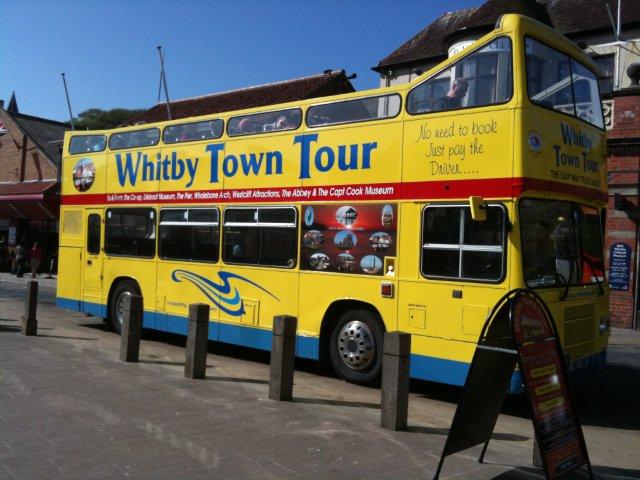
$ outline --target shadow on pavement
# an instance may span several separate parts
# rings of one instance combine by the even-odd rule
[[[177,362],[165,360],[146,360],[140,359],[139,358],[138,363],[145,364],[154,364],[161,365],[178,366],[182,367],[184,366],[184,362]],[[209,367],[209,365],[206,366]]]
[[[207,380],[227,382],[238,383],[261,384],[269,384],[268,380],[256,379],[248,378],[230,377],[210,376],[208,375],[204,378]]]
[[[448,428],[429,427],[423,426],[416,426],[412,425],[407,428],[409,432],[425,434],[446,436],[449,432]],[[528,441],[530,437],[514,434],[504,433],[498,433],[494,432],[491,437],[492,440],[512,441],[519,442]]]
[[[21,328],[19,327],[14,326],[10,326],[0,325],[0,332],[20,332]]]
[[[634,379],[640,378],[640,369],[624,365],[613,365],[609,364],[601,371],[593,373],[590,377],[576,379],[572,382],[575,405],[582,425],[597,426],[630,430],[640,430],[640,382]],[[423,397],[453,404],[458,404],[463,388],[423,381],[411,380],[410,391]],[[530,409],[526,395],[522,394],[506,395],[501,413],[526,419],[530,418]]]
[[[362,408],[381,409],[380,404],[376,403],[364,402],[347,401],[312,398],[294,396],[293,401],[297,403],[314,404],[323,405],[342,406]]]
[[[593,381],[582,381],[574,383],[575,404],[582,423],[588,425],[631,430],[640,430],[640,381],[640,369],[622,365],[607,365],[605,369],[595,375]]]
[[[40,337],[51,338],[65,339],[80,340],[92,341],[96,341],[99,339],[95,338],[83,337],[68,336],[58,335],[53,335],[39,334],[36,336]]]
[[[596,466],[592,465],[594,479],[601,480],[607,480],[640,479],[640,470],[632,469],[626,469],[604,466]],[[544,472],[541,468],[529,467],[516,467],[495,477],[494,480],[536,480],[545,478]],[[586,467],[583,467],[565,477],[568,480],[579,480],[588,479],[589,477]],[[488,465],[503,465],[497,463],[485,462]]]

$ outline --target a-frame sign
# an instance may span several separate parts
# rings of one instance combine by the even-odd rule
[[[513,373],[514,367],[518,365],[525,385],[531,409],[531,416],[546,478],[557,479],[583,466],[587,467],[590,478],[593,476],[580,423],[575,410],[558,333],[551,314],[541,298],[532,290],[519,289],[508,293],[494,307],[482,330],[467,377],[460,401],[456,410],[434,479],[438,479],[445,457],[480,444],[485,444],[478,462],[482,462]]]

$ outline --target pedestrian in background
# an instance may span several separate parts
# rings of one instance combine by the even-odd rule
[[[29,257],[31,268],[31,274],[32,278],[36,278],[37,271],[42,261],[43,257],[43,252],[36,241],[29,252]]]
[[[25,249],[21,242],[15,247],[15,258],[17,266],[16,275],[19,279],[23,277],[25,260]]]

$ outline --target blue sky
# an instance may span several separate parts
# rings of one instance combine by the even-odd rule
[[[370,68],[444,12],[481,4],[482,0],[435,1],[425,0],[386,1],[380,0],[255,1],[147,0],[45,0],[0,0],[0,98],[7,102],[15,89],[20,112],[52,119],[67,120],[68,116],[60,72],[66,72],[74,116],[89,108],[148,108],[157,102],[159,78],[159,61],[156,46],[163,45],[170,98],[179,99],[316,74],[328,68],[344,68],[347,72],[359,74],[354,84],[359,91],[378,86],[378,77]]]

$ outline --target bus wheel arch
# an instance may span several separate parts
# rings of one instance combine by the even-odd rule
[[[378,310],[371,304],[355,300],[338,300],[330,305],[323,318],[320,331],[320,358],[321,366],[326,370],[330,365],[340,377],[349,382],[366,385],[379,384],[382,366],[382,340],[386,328],[383,320]]]
[[[119,334],[121,333],[122,309],[123,295],[128,292],[132,294],[141,295],[141,290],[137,281],[130,277],[118,277],[112,282],[108,297],[107,310],[107,323],[115,332]]]

